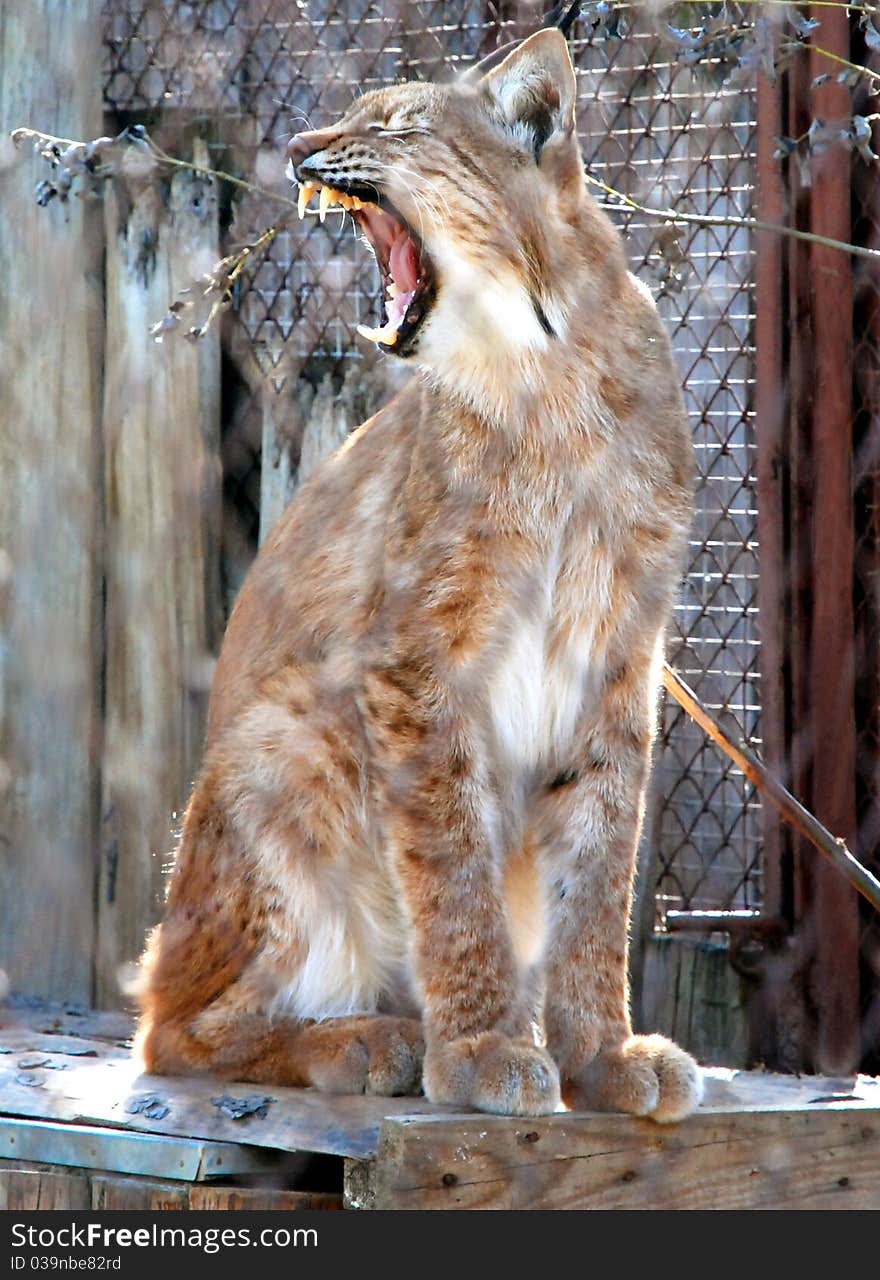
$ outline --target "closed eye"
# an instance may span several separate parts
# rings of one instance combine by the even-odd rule
[[[385,136],[393,136],[397,137],[415,134],[426,134],[428,130],[420,126],[404,126],[396,127],[375,123],[367,124],[367,130]]]

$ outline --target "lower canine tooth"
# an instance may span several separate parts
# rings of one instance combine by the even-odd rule
[[[357,325],[357,332],[366,339],[376,344],[381,343],[385,345],[393,346],[396,343],[398,334],[396,328],[390,323],[378,329],[370,328],[363,325]]]

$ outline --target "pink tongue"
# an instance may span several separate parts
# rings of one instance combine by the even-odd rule
[[[409,292],[415,289],[418,283],[419,256],[415,245],[406,232],[402,230],[392,247],[389,260],[390,271],[393,279],[399,290]]]

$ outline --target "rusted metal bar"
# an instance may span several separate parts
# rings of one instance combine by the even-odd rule
[[[833,836],[769,771],[754,751],[743,742],[735,742],[701,704],[691,688],[665,663],[662,672],[662,683],[667,690],[693,719],[728,756],[747,778],[776,804],[783,818],[826,856],[856,889],[880,912],[880,882],[850,852],[844,840]]]
[[[730,934],[752,931],[764,921],[764,914],[758,910],[679,910],[669,909],[664,916],[669,932],[722,932]]]

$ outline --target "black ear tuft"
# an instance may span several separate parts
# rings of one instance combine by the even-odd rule
[[[559,131],[573,130],[577,88],[576,79],[564,36],[556,29],[541,30],[525,41],[485,76],[481,83],[495,110],[510,129],[530,136],[537,161],[549,139]]]

